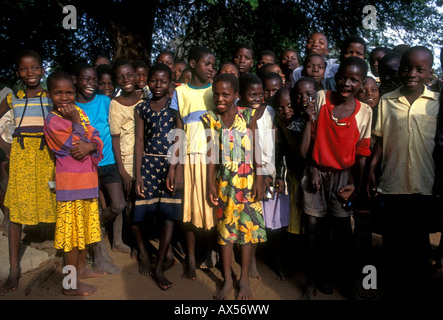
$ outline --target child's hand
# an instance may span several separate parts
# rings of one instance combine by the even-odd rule
[[[80,123],[80,115],[74,104],[68,104],[68,105],[60,107],[59,108],[58,110],[63,117],[75,123]]]
[[[183,175],[183,166],[182,164],[178,164],[174,167],[170,166],[168,170],[168,173],[166,179],[166,186],[169,191],[173,194],[177,191],[181,190],[183,187],[183,180],[184,182]]]
[[[368,174],[367,184],[366,185],[366,189],[368,196],[370,199],[374,198],[378,195],[376,183],[376,180],[374,172],[371,169]]]
[[[80,161],[85,157],[96,150],[96,143],[86,142],[82,140],[78,141],[74,142],[74,146],[70,151],[71,156],[75,159]]]
[[[260,201],[264,199],[265,189],[264,180],[262,175],[255,175],[255,179],[254,183],[252,187],[251,194],[252,198],[254,198],[254,202],[256,202]]]
[[[351,198],[352,197],[356,196],[355,191],[355,187],[353,184],[349,184],[344,186],[338,191],[337,196],[342,199],[346,202],[348,202]]]
[[[304,106],[304,110],[303,111],[305,115],[306,119],[306,121],[311,121],[315,120],[315,116],[316,112],[315,107],[315,102],[314,100],[310,100],[312,101],[308,102],[306,106]]]
[[[270,191],[272,190],[270,189],[272,185],[273,179],[271,177],[267,176],[264,180],[265,192],[268,191],[273,195],[274,195],[274,191]]]
[[[310,167],[311,175],[311,184],[314,190],[314,191],[319,192],[321,187],[321,181],[319,172],[317,168],[312,166]]]
[[[284,180],[280,179],[276,179],[275,190],[278,193],[283,193],[285,188],[285,184]]]
[[[208,201],[211,207],[217,207],[218,205],[218,201],[217,190],[215,186],[214,185],[210,185],[208,188]]]
[[[144,189],[143,180],[141,176],[139,176],[136,178],[135,185],[135,192],[138,197],[145,198],[144,193]]]
[[[129,195],[131,191],[134,184],[134,179],[125,171],[120,173],[122,180],[124,190],[127,196],[128,195]]]

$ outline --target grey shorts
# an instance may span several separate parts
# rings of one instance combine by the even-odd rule
[[[348,207],[344,207],[342,199],[337,196],[337,192],[348,183],[348,180],[350,176],[350,168],[342,171],[323,171],[319,170],[321,184],[321,188],[318,192],[311,186],[311,174],[308,166],[305,170],[301,183],[304,197],[303,204],[303,209],[306,214],[316,217],[325,217],[328,213],[335,217],[350,217],[352,214],[352,210]]]

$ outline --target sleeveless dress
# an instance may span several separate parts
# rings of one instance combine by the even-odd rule
[[[219,144],[220,156],[219,167],[216,180],[219,204],[216,210],[217,218],[218,242],[222,245],[236,243],[241,245],[249,243],[266,242],[266,235],[261,202],[255,202],[251,196],[251,192],[255,177],[254,168],[252,159],[253,153],[253,146],[252,133],[249,128],[255,110],[245,109],[238,111],[230,128],[225,127],[220,118],[214,111],[209,111],[202,116],[202,121],[211,129],[211,136],[215,144]],[[230,150],[223,150],[227,145]]]
[[[33,225],[40,223],[52,223],[56,222],[55,201],[55,194],[49,189],[48,182],[54,180],[55,168],[53,156],[46,145],[43,130],[44,119],[52,109],[52,103],[44,90],[34,98],[28,98],[23,90],[7,95],[7,104],[13,110],[14,123],[16,127],[13,134],[10,159],[9,180],[4,205],[10,209],[10,221],[20,224]]]

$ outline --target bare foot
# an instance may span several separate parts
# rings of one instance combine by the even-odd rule
[[[172,282],[171,282],[166,278],[161,270],[156,270],[152,275],[153,279],[155,280],[157,284],[161,289],[166,290],[172,287]]]
[[[148,276],[152,274],[152,271],[151,262],[148,255],[146,254],[139,254],[138,257],[139,272],[140,274]]]
[[[15,271],[11,270],[8,278],[2,289],[3,292],[12,292],[16,290],[17,290],[20,278],[21,278],[21,270],[19,269]]]
[[[196,273],[196,266],[195,261],[189,261],[188,259],[188,261],[185,272],[184,273],[182,276],[183,279],[191,280],[195,280],[197,276]]]
[[[247,277],[245,280],[240,280],[239,285],[239,292],[237,298],[237,300],[251,300],[252,296],[252,293],[250,289],[249,280]]]
[[[216,292],[213,296],[214,299],[217,300],[226,300],[230,292],[232,291],[233,287],[233,283],[232,279],[230,279],[224,281],[222,286],[219,291]]]
[[[104,272],[98,272],[94,270],[86,269],[83,270],[77,274],[79,279],[94,278],[102,277],[106,275]]]
[[[122,271],[119,267],[104,259],[94,259],[93,268],[94,271],[98,273],[115,274],[113,275],[118,274]]]
[[[112,251],[116,252],[129,253],[130,255],[131,251],[131,248],[127,245],[122,242],[116,241],[115,240],[112,247]]]
[[[93,294],[98,291],[98,287],[97,286],[85,284],[79,281],[77,283],[77,288],[75,289],[64,289],[62,290],[63,294],[71,296],[88,296]]]
[[[168,259],[168,260],[164,262],[162,268],[163,272],[171,268],[175,265],[175,258],[171,258],[173,259]]]
[[[212,250],[209,250],[207,254],[205,260],[201,263],[200,268],[205,270],[214,267],[217,261],[217,255],[216,251]]]
[[[248,271],[249,278],[259,280],[263,279],[262,278],[260,274],[257,269],[256,265],[251,263],[250,267],[249,268],[249,273]]]

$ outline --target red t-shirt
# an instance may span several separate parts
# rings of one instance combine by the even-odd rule
[[[334,107],[331,103],[330,99],[331,91],[322,90],[318,92],[316,97],[317,119],[313,127],[313,135],[314,143],[312,151],[312,160],[320,166],[323,167],[342,170],[352,167],[354,165],[356,155],[366,156],[370,156],[370,145],[371,131],[372,111],[369,106],[355,99],[356,105],[354,112],[348,117],[338,120],[333,117],[332,111]]]

